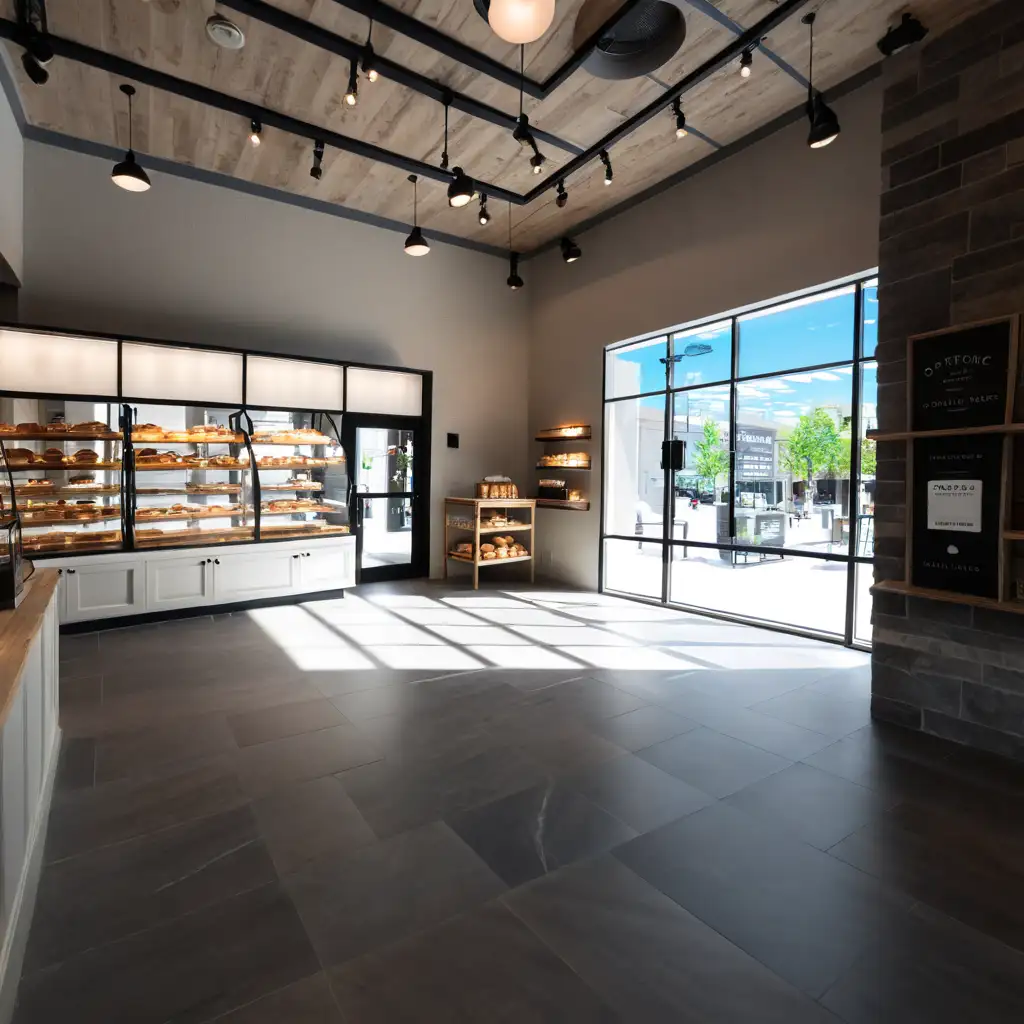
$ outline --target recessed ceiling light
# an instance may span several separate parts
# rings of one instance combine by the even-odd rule
[[[214,13],[206,21],[206,33],[208,37],[215,45],[228,50],[238,50],[244,47],[245,41],[245,34],[239,26],[226,17],[218,13]]]

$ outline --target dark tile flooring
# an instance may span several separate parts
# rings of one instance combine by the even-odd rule
[[[529,589],[480,591],[423,584],[361,589],[344,599],[62,638],[62,749],[38,899],[16,1010],[16,1024],[344,1024],[399,1022],[655,1022],[722,1024],[1018,1022],[1024,1019],[1024,769],[869,721],[867,658],[838,647],[594,595]]]

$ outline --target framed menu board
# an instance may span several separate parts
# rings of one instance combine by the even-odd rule
[[[910,579],[915,586],[995,599],[1000,599],[1000,576],[1003,437],[997,434],[915,438],[912,453],[912,509]]]
[[[1010,372],[1016,361],[1017,318],[1007,318],[997,321],[970,325],[911,338],[908,351],[908,371],[910,386],[910,429],[914,431],[955,430],[968,427],[993,426],[1009,422],[1012,415],[1012,391],[1009,385]]]

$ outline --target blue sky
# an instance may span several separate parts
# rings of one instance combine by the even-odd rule
[[[749,413],[751,418],[779,417],[781,426],[796,413],[818,406],[850,407],[852,378],[848,371],[812,371],[786,374],[795,368],[853,359],[855,288],[847,287],[820,298],[798,300],[764,312],[739,318],[740,376],[780,372],[780,379],[738,385],[740,414]],[[729,378],[731,333],[728,322],[674,335],[674,347],[677,354],[694,345],[711,348],[709,352],[683,358],[676,366],[673,387],[693,386]],[[609,397],[665,388],[665,367],[660,361],[668,354],[665,338],[631,348],[616,351],[609,356]],[[877,288],[864,289],[864,355],[873,355],[877,337]],[[865,404],[875,404],[874,374],[866,372],[862,399]]]

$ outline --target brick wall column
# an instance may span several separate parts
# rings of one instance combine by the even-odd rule
[[[1024,311],[1024,0],[1000,0],[939,38],[930,39],[886,61],[883,125],[878,364],[878,420],[881,431],[904,429],[907,397],[906,344],[907,335]],[[872,667],[872,712],[875,717],[1024,760],[1024,616],[879,593],[875,598]],[[904,579],[906,466],[903,443],[878,445],[875,578]]]

